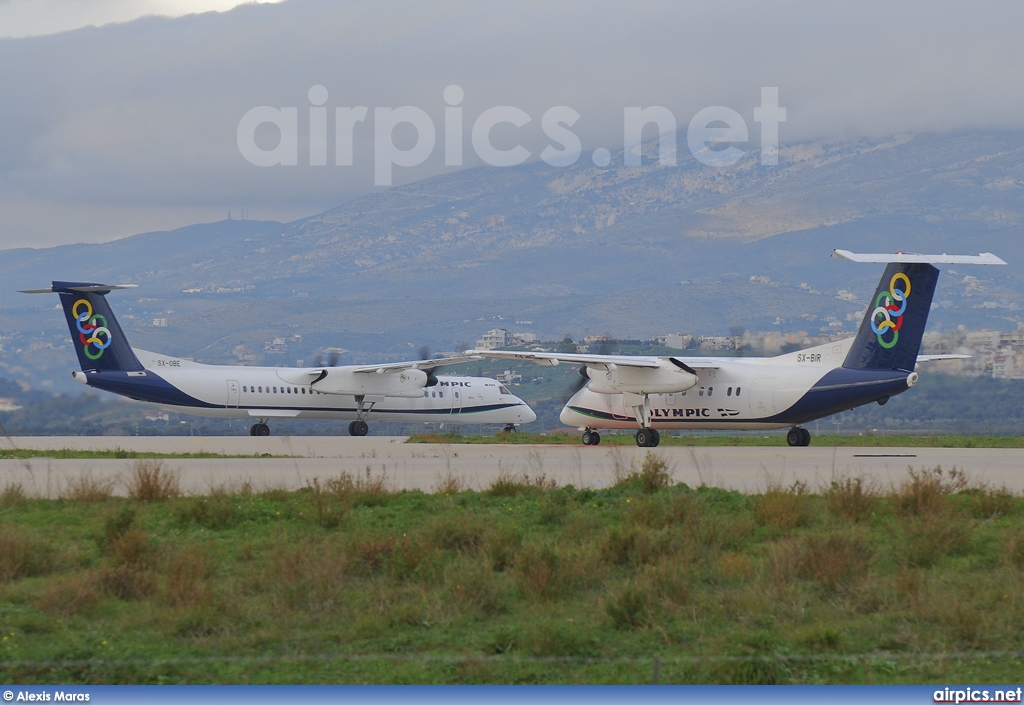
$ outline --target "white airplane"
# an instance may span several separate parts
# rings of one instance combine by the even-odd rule
[[[438,367],[480,358],[467,356],[372,365],[320,366],[304,368],[209,365],[130,347],[105,297],[112,290],[133,288],[137,286],[54,281],[48,289],[22,290],[26,293],[58,293],[82,370],[73,372],[74,379],[90,386],[139,400],[155,403],[174,411],[200,416],[259,419],[249,430],[252,436],[268,436],[270,418],[350,420],[349,435],[363,436],[368,433],[367,415],[381,421],[474,424],[504,424],[508,430],[537,419],[531,408],[494,379],[448,375],[437,377],[433,371]]]
[[[918,381],[917,362],[966,356],[958,355],[918,355],[939,271],[934,264],[1007,264],[990,252],[979,255],[865,255],[837,249],[832,256],[859,262],[888,263],[856,337],[774,357],[665,357],[478,350],[468,352],[491,357],[529,360],[541,365],[582,364],[580,372],[590,380],[566,403],[559,417],[562,423],[582,429],[584,445],[596,445],[601,441],[597,429],[635,429],[637,446],[654,447],[660,443],[659,430],[694,429],[725,429],[748,430],[791,427],[786,437],[789,446],[808,446],[811,435],[801,424],[872,402],[885,404],[891,396],[907,390]]]

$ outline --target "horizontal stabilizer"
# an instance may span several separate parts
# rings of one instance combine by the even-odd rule
[[[135,284],[108,285],[98,284],[91,284],[79,286],[68,286],[63,288],[63,290],[85,293],[96,292],[106,292],[114,290],[137,288]],[[54,293],[53,285],[49,287],[42,289],[19,290],[19,293]]]
[[[982,253],[978,255],[917,254],[900,252],[889,254],[863,254],[855,253],[837,248],[832,256],[862,263],[910,263],[933,264],[970,264],[993,265],[1007,265],[1005,261],[991,253]]]

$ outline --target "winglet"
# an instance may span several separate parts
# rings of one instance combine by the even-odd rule
[[[860,254],[841,249],[835,249],[832,257],[842,258],[861,263],[912,263],[935,264],[970,264],[993,265],[1006,265],[1007,263],[999,257],[991,253],[982,253],[978,255],[950,255],[944,254],[938,255],[918,254],[898,252],[891,254]]]

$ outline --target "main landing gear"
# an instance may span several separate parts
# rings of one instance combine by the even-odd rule
[[[355,399],[357,407],[357,419],[349,424],[348,429],[350,436],[359,437],[366,436],[369,430],[365,418],[372,409],[375,403],[384,397],[374,398],[368,401],[364,395],[355,395]]]
[[[635,435],[635,440],[638,447],[657,447],[660,442],[660,434],[656,429],[650,428],[640,428]]]
[[[584,445],[599,445],[601,438],[598,432],[591,429],[585,429],[582,436],[582,441]]]
[[[809,446],[811,439],[811,434],[807,429],[800,427],[793,427],[788,432],[786,437],[788,445],[792,447],[803,446]]]
[[[625,405],[633,410],[634,416],[640,427],[635,436],[635,440],[638,447],[657,447],[660,442],[660,433],[651,427],[653,412],[648,394],[623,393],[623,399]]]
[[[252,425],[250,429],[250,436],[261,436],[265,437],[270,435],[270,430],[264,419],[262,419],[257,423]]]

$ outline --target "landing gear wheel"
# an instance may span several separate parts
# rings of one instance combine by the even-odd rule
[[[357,437],[366,436],[368,432],[368,425],[365,421],[359,420],[350,422],[349,427],[349,432],[350,436],[355,436]]]
[[[789,446],[794,447],[809,446],[811,437],[810,432],[803,428],[799,427],[792,427],[787,433],[786,439]]]
[[[638,447],[657,447],[660,441],[660,435],[657,430],[650,428],[642,428],[636,432],[635,439]]]
[[[250,435],[255,436],[269,436],[270,434],[269,425],[262,423],[256,423],[251,426],[250,431]]]
[[[598,445],[600,442],[600,435],[598,432],[588,429],[584,431],[582,438],[584,445]]]
[[[504,433],[516,433],[517,429],[515,425],[510,423],[503,428]]]

